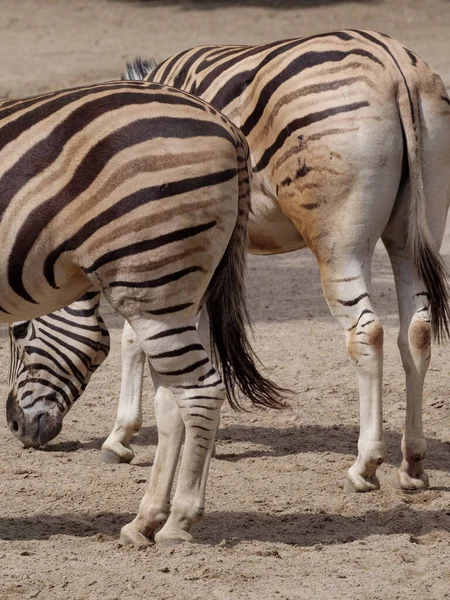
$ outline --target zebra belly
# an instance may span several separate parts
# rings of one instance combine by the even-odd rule
[[[306,247],[306,242],[292,222],[283,212],[276,196],[270,192],[269,188],[262,179],[254,176],[252,184],[252,211],[249,218],[248,227],[249,242],[248,247],[249,252],[253,254],[277,254],[296,250]]]

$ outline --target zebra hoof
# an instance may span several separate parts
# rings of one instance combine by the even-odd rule
[[[132,522],[123,527],[121,531],[120,538],[120,543],[123,545],[132,545],[138,547],[144,547],[152,545],[152,541],[137,530],[134,523]]]
[[[158,546],[166,547],[175,546],[187,542],[193,542],[193,536],[189,533],[183,530],[171,531],[165,531],[163,527],[155,536],[155,541]]]
[[[348,493],[363,493],[373,491],[380,489],[380,484],[378,479],[374,474],[374,476],[365,478],[360,475],[357,475],[348,473],[346,479],[344,483],[344,491]]]
[[[105,449],[101,451],[100,459],[101,463],[108,464],[118,464],[127,461],[123,461],[116,453],[111,450],[107,449]]]

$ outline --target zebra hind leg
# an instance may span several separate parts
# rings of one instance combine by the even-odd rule
[[[357,374],[360,397],[360,434],[358,442],[358,457],[348,472],[345,487],[346,491],[365,492],[380,488],[376,473],[377,469],[384,461],[386,453],[382,416],[382,373],[383,351],[383,329],[373,307],[369,293],[370,281],[369,266],[361,267],[370,264],[371,254],[363,260],[355,260],[347,263],[348,268],[340,268],[336,265],[329,269],[323,266],[321,270],[324,293],[332,314],[344,329],[346,333],[347,352]]]
[[[406,420],[405,429],[401,444],[403,459],[398,475],[401,489],[411,490],[427,488],[429,484],[428,476],[424,470],[424,463],[427,447],[423,429],[422,416],[422,403],[424,380],[429,366],[431,355],[431,327],[427,296],[418,278],[411,260],[400,250],[386,244],[390,256],[394,272],[398,298],[400,319],[400,328],[398,338],[398,343],[406,378]]]
[[[157,375],[156,380],[172,394],[176,405],[168,409],[167,395],[157,412],[159,439],[150,481],[136,518],[122,529],[121,540],[137,544],[148,543],[149,536],[167,519],[163,528],[156,534],[155,539],[158,543],[174,543],[193,540],[189,529],[203,517],[206,480],[222,405],[225,395],[222,381],[211,363],[197,332],[194,322],[177,328],[172,324],[161,328],[161,324],[139,319],[132,323],[142,347]],[[177,485],[169,515],[168,509],[172,484],[181,442],[179,414],[184,425],[185,441]]]
[[[122,337],[122,371],[121,388],[118,409],[114,426],[110,434],[103,444],[101,454],[101,461],[105,463],[130,463],[134,457],[134,452],[130,445],[131,437],[140,430],[142,425],[142,394],[143,372],[145,361],[145,355],[131,326],[125,321]]]

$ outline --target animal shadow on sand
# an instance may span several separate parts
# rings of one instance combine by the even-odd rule
[[[215,459],[234,462],[252,458],[271,457],[280,457],[308,453],[329,453],[349,456],[350,462],[355,455],[359,431],[358,426],[330,425],[302,425],[280,428],[251,425],[230,425],[219,429]],[[427,455],[427,468],[445,471],[450,471],[450,442],[427,437],[428,450]],[[86,441],[71,441],[53,442],[46,446],[45,451],[67,453],[89,450],[99,450],[105,438],[97,437]],[[157,431],[155,426],[143,427],[131,442],[136,447],[137,455],[133,462],[133,466],[148,467],[152,462],[139,462],[139,447],[157,446]],[[387,446],[387,464],[400,465],[402,458],[400,447],[401,433],[386,430],[385,435]],[[258,448],[250,446],[236,452],[232,449],[234,443],[258,444]]]
[[[245,7],[258,7],[272,9],[284,10],[337,5],[345,2],[349,2],[361,4],[376,5],[382,4],[383,0],[246,0]],[[114,0],[116,1],[144,5],[149,7],[172,6],[176,5],[185,10],[214,10],[220,8],[234,7],[243,5],[241,0]]]
[[[220,543],[225,538],[230,546],[246,541],[257,541],[288,544],[305,547],[321,544],[340,544],[358,540],[363,540],[373,535],[410,534],[412,542],[427,544],[427,540],[420,537],[430,533],[438,537],[450,532],[450,511],[437,511],[405,504],[388,510],[371,510],[355,516],[347,516],[331,513],[309,513],[265,514],[262,508],[260,512],[209,512],[204,520],[195,530],[197,542],[214,545]],[[55,535],[82,537],[91,537],[98,541],[112,541],[118,539],[120,528],[134,517],[131,513],[102,513],[63,514],[59,515],[40,514],[31,516],[0,517],[0,540],[46,540]]]

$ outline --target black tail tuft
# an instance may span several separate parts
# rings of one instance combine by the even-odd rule
[[[236,385],[250,400],[253,405],[274,408],[283,408],[287,406],[285,399],[289,391],[280,387],[260,374],[255,364],[256,356],[247,337],[246,327],[250,322],[246,301],[245,286],[245,272],[247,248],[247,223],[249,208],[249,176],[246,164],[247,158],[243,147],[239,172],[239,212],[236,225],[225,253],[213,277],[208,290],[207,309],[210,322],[211,340],[231,407],[236,410],[245,410],[236,395]]]
[[[418,273],[424,283],[428,298],[430,307],[431,325],[435,340],[440,343],[450,338],[450,308],[448,278],[447,271],[442,258],[435,248],[420,238],[416,240],[416,248],[414,253],[415,265]]]

